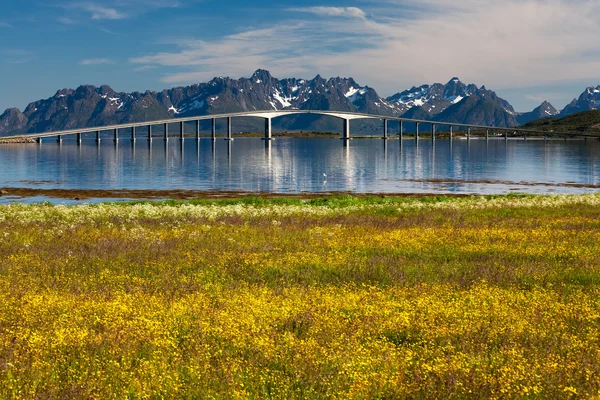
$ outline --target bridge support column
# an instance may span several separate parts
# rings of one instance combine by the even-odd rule
[[[470,140],[471,138],[471,128],[468,128],[467,133],[467,139]]]
[[[41,138],[37,138],[36,140],[38,144],[41,144],[42,142],[42,138],[40,137]]]
[[[343,135],[342,140],[350,140],[350,120],[348,119],[344,119],[343,122]]]
[[[57,137],[57,141],[58,143],[62,143],[62,135],[58,135]]]
[[[148,125],[147,130],[147,138],[150,143],[152,140],[152,126],[150,125]]]
[[[436,129],[436,125],[434,124],[432,124],[432,142],[435,141]]]
[[[453,126],[451,126],[453,125],[449,126],[449,136],[450,134],[449,139],[452,140],[453,138]]]
[[[100,131],[96,131],[96,143],[100,143],[101,140],[100,135]]]
[[[486,140],[489,140],[489,129],[486,129]]]
[[[196,140],[199,140],[200,138],[200,121],[198,120],[195,121],[196,133]]]
[[[383,139],[386,140],[388,139],[388,121],[389,120],[385,119],[383,121]]]
[[[230,141],[234,140],[232,136],[232,119],[231,117],[227,117],[227,135],[225,140]]]
[[[136,141],[136,127],[132,127],[131,130],[131,141],[134,142]]]
[[[266,141],[272,140],[272,119],[270,118],[265,118],[265,127],[264,136],[263,140],[268,140]]]
[[[399,122],[399,138],[402,145],[403,135],[403,122],[401,119]]]
[[[115,143],[118,142],[118,129],[114,129],[113,136],[113,140]]]
[[[81,133],[77,133],[77,144],[80,145],[81,145],[82,141],[82,135]]]
[[[420,140],[419,139],[419,124],[417,121],[416,126],[416,141]]]
[[[180,123],[180,140],[184,140],[184,123],[182,120]]]
[[[524,140],[527,140],[527,135],[528,134],[524,133]]]
[[[168,141],[169,132],[168,129],[168,125],[166,122],[164,125],[164,140],[167,141]]]
[[[214,118],[212,118],[211,123],[212,121],[212,125],[211,136],[212,140],[216,140],[216,119]]]

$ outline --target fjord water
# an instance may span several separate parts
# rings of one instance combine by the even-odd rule
[[[168,190],[172,189],[209,190],[285,193],[346,191],[360,193],[474,193],[478,194],[518,192],[539,193],[576,193],[596,191],[597,188],[578,186],[600,184],[600,142],[577,140],[513,140],[493,139],[453,140],[420,140],[418,144],[413,140],[405,139],[400,147],[400,140],[362,139],[352,140],[347,144],[336,138],[279,138],[269,143],[257,138],[237,138],[232,142],[203,138],[199,141],[187,137],[183,143],[178,139],[148,141],[140,138],[135,143],[123,138],[117,145],[106,139],[98,145],[87,137],[80,146],[69,137],[60,145],[48,138],[43,144],[9,145],[0,146],[0,187],[26,187],[50,189],[127,189]]]

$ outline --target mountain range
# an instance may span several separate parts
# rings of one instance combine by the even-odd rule
[[[418,86],[382,99],[372,87],[359,85],[353,78],[335,78],[325,79],[318,75],[311,80],[292,78],[278,80],[265,70],[258,70],[249,78],[232,79],[219,76],[208,82],[156,92],[152,91],[127,93],[119,93],[106,85],[98,87],[86,85],[73,89],[62,89],[50,98],[30,103],[23,112],[15,108],[7,109],[0,117],[0,136],[27,132],[31,133],[152,120],[256,110],[312,109],[356,112],[380,115],[506,127],[521,125],[542,118],[568,115],[582,111],[600,108],[600,86],[587,88],[579,98],[575,99],[560,112],[546,101],[529,113],[517,113],[509,103],[484,86],[463,83],[457,78],[452,78],[448,83]],[[342,125],[331,118],[308,115],[298,115],[274,120],[274,129],[294,131],[305,130],[338,132]],[[381,127],[377,122],[356,120],[353,124],[353,131],[367,133],[380,131]],[[239,131],[261,130],[261,121],[248,118],[236,122],[235,129]]]

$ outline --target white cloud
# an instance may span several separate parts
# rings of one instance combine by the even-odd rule
[[[12,28],[12,25],[4,22],[0,22],[0,28]]]
[[[367,17],[365,12],[359,8],[355,7],[336,7],[316,6],[318,7],[313,7],[291,8],[287,10],[291,11],[311,13],[322,16],[345,17],[358,18],[363,19]]]
[[[98,65],[113,64],[115,63],[111,60],[106,58],[97,58],[93,59],[85,59],[80,61],[81,66],[82,65]]]
[[[375,87],[384,96],[413,84],[445,81],[456,75],[467,81],[499,88],[535,87],[559,81],[600,80],[600,41],[590,39],[600,37],[600,0],[507,0],[500,2],[485,0],[390,0],[375,5],[366,12],[358,8],[318,7],[300,8],[289,12],[292,19],[266,29],[255,29],[209,41],[191,40],[176,43],[179,48],[175,51],[145,55],[131,59],[136,64],[166,66],[172,71],[163,77],[163,81],[171,83],[190,83],[217,75],[246,76],[258,67],[267,68],[277,76],[310,75],[320,73],[325,76],[352,76]],[[305,12],[321,15],[319,19],[301,19]]]
[[[84,4],[83,7],[85,10],[91,13],[91,18],[95,20],[104,20],[102,19],[114,20],[123,19],[127,17],[124,13],[118,11],[114,8],[105,7],[93,4]]]

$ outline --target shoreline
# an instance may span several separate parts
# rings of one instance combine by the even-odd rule
[[[172,190],[142,189],[54,189],[23,187],[0,187],[0,198],[16,198],[23,199],[39,197],[70,200],[113,199],[122,200],[126,199],[155,201],[160,200],[224,200],[250,198],[275,199],[279,198],[300,199],[310,199],[341,196],[350,196],[358,198],[421,198],[442,196],[452,198],[502,196],[502,194],[461,193],[415,192],[376,192],[360,193],[347,191],[308,192],[292,193],[270,192],[258,192],[227,190],[196,190],[176,189]],[[586,189],[600,190],[600,185],[587,184],[565,183],[520,182],[485,180],[474,180],[464,181],[449,179],[432,179],[428,180],[408,179],[403,181],[416,183],[445,184],[469,184],[514,186]],[[551,192],[546,195],[557,195]],[[522,193],[527,196],[531,193]]]

